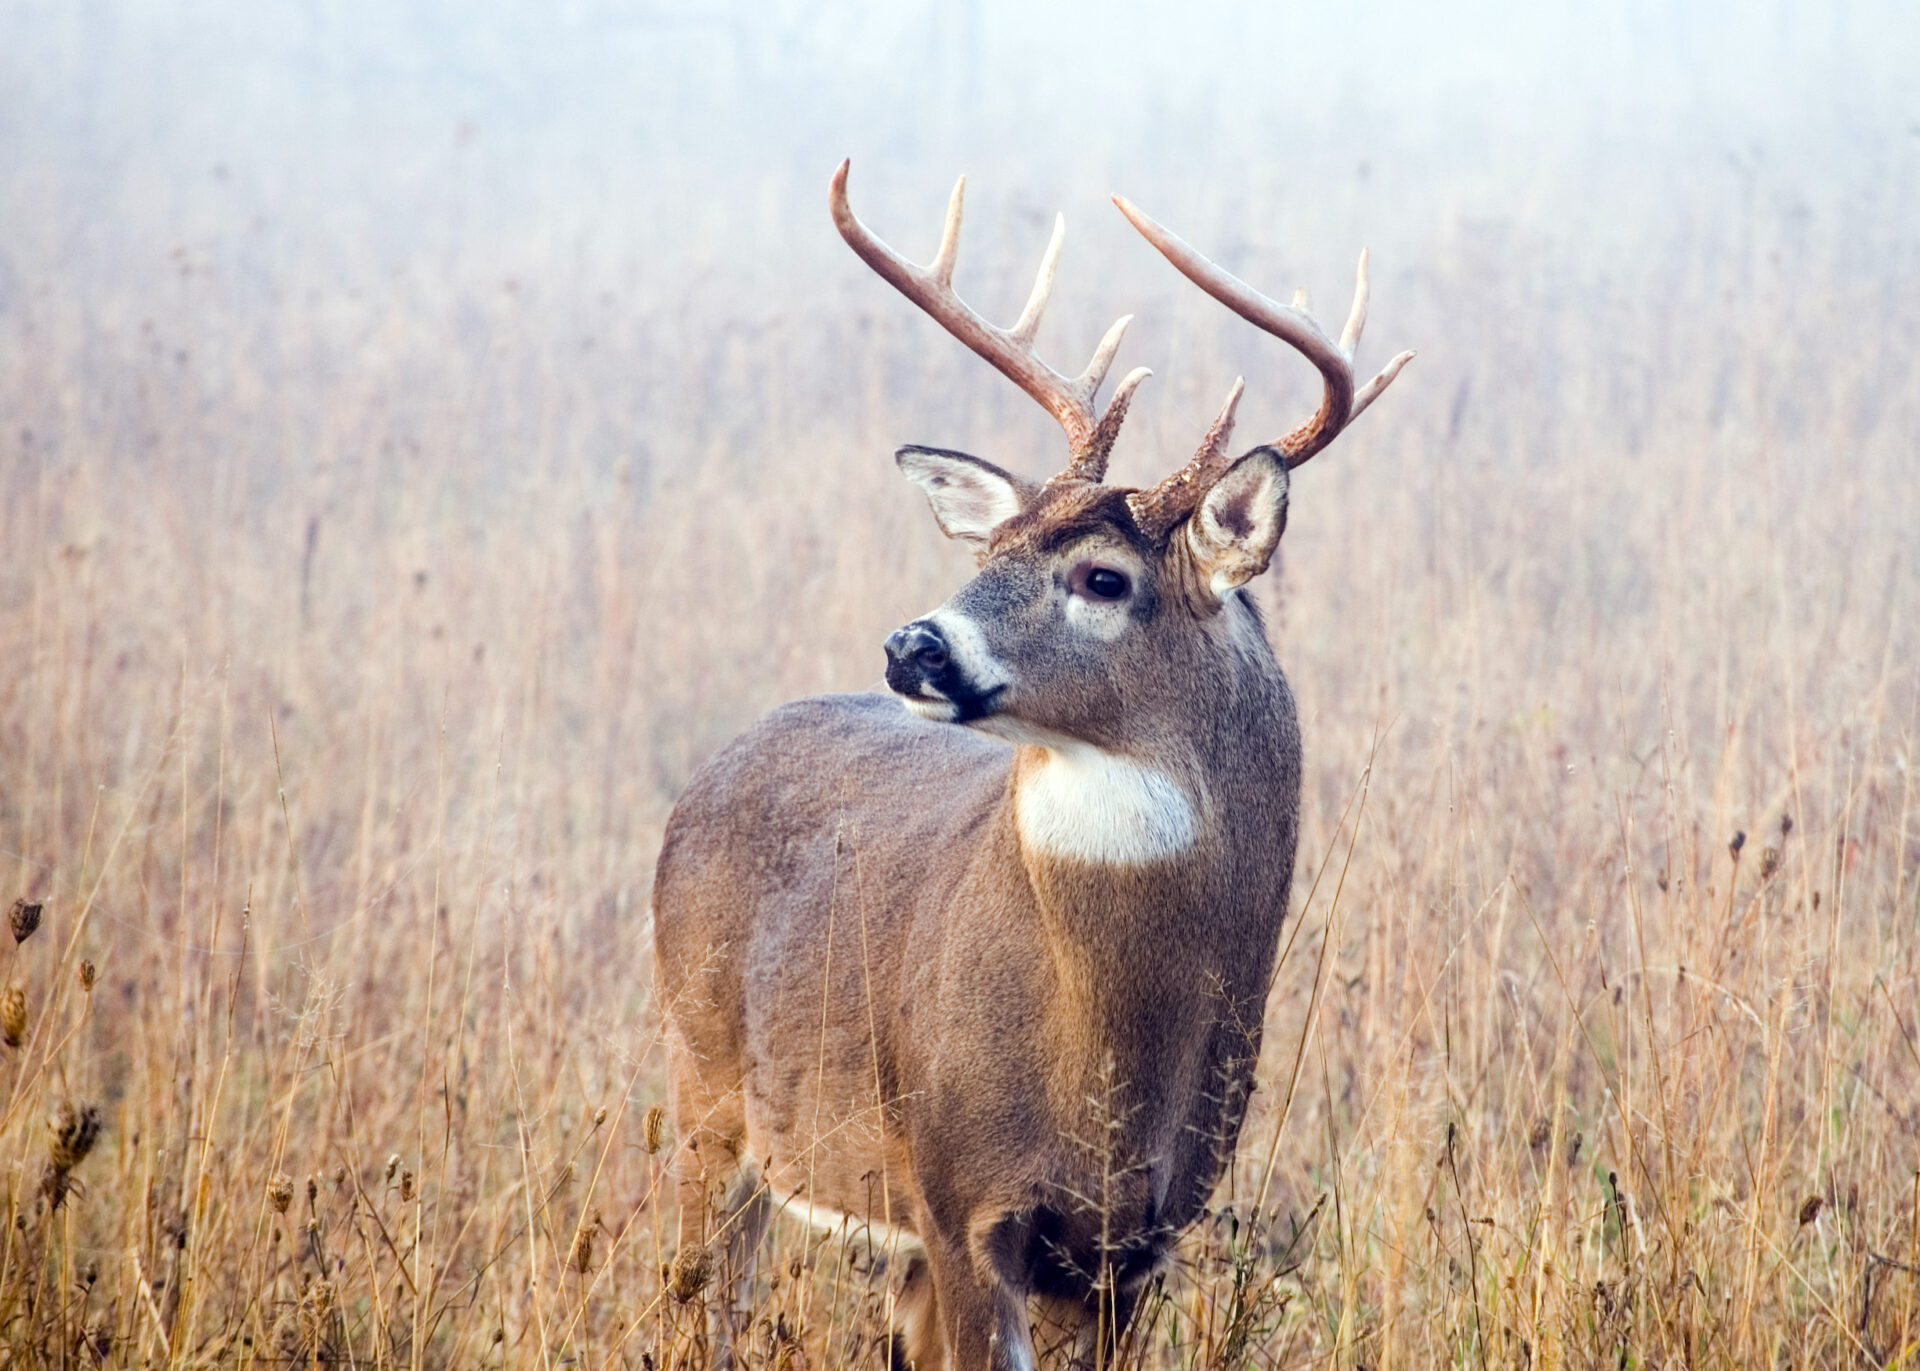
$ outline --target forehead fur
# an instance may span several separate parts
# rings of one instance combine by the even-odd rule
[[[1082,537],[1104,533],[1120,538],[1143,556],[1151,556],[1159,550],[1139,528],[1125,499],[1133,490],[1083,481],[1049,483],[1031,505],[993,530],[990,550],[993,554],[1018,547],[1044,554]]]

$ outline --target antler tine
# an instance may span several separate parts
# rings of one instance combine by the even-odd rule
[[[1349,418],[1349,423],[1367,408],[1373,401],[1398,375],[1405,365],[1417,355],[1414,350],[1405,350],[1397,355],[1377,374],[1356,392],[1354,403]]]
[[[1092,402],[1110,367],[1131,316],[1120,319],[1108,331],[1082,375],[1070,381],[1041,360],[1031,345],[1052,289],[1064,236],[1064,217],[1058,217],[1033,290],[1019,318],[1010,330],[994,326],[960,300],[951,285],[962,215],[965,178],[960,178],[951,196],[939,250],[930,266],[921,268],[903,258],[864,226],[852,212],[847,195],[850,161],[842,161],[830,181],[830,208],[837,228],[854,252],[887,282],[1053,414],[1068,436],[1072,456],[1065,476],[1091,469],[1103,475],[1106,459],[1133,388],[1144,375],[1129,376],[1097,422]]]
[[[1243,395],[1245,386],[1244,377],[1237,377],[1220,411],[1208,430],[1194,461],[1198,463],[1217,460],[1224,454],[1235,422],[1238,405]]]
[[[1022,344],[1030,346],[1035,336],[1044,310],[1049,302],[1054,285],[1059,257],[1063,246],[1065,229],[1064,214],[1056,214],[1053,230],[1029,297],[1018,319],[1010,330],[1010,336]]]
[[[1363,248],[1358,259],[1355,292],[1348,320],[1342,332],[1340,348],[1352,362],[1366,322],[1370,298],[1369,265],[1370,250]],[[1405,365],[1415,357],[1415,351],[1405,350],[1397,355],[1378,373],[1356,392],[1348,420],[1350,425],[1396,377]]]
[[[1067,466],[1055,481],[1081,480],[1096,483],[1104,480],[1113,445],[1128,411],[1134,390],[1153,373],[1147,367],[1137,367],[1122,378],[1100,419],[1086,453],[1074,455]],[[1123,319],[1109,335],[1123,328],[1128,319]],[[1098,370],[1104,375],[1104,363]],[[1089,374],[1096,369],[1090,365]]]
[[[950,197],[940,244],[929,270],[934,281],[944,287],[950,287],[957,256],[958,243],[962,220],[966,178],[964,174],[958,177]],[[845,173],[850,163],[844,161],[838,178],[843,198]]]
[[[1130,494],[1126,500],[1137,524],[1149,538],[1158,541],[1190,513],[1196,503],[1231,463],[1225,458],[1240,400],[1244,392],[1244,377],[1237,378],[1217,416],[1208,429],[1197,452],[1183,468],[1151,490]]]
[[[1123,338],[1134,317],[1131,313],[1118,318],[1103,337],[1084,371],[1074,382],[1075,386],[1084,388],[1089,401],[1104,381]]]
[[[1356,270],[1356,284],[1349,316],[1342,332],[1339,346],[1351,363],[1366,322],[1370,293],[1368,273],[1369,249],[1362,248]]]

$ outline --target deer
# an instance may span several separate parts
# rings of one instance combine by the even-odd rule
[[[962,451],[905,445],[896,465],[925,495],[940,531],[972,550],[978,572],[949,599],[885,639],[885,691],[808,698],[777,708],[696,771],[665,825],[652,898],[656,970],[675,1132],[680,1258],[701,1272],[714,1365],[730,1365],[757,1253],[778,1214],[861,1241],[894,1267],[888,1357],[920,1371],[1027,1371],[1049,1347],[1080,1367],[1111,1359],[1152,1276],[1205,1206],[1236,1145],[1252,1089],[1280,933],[1289,905],[1300,810],[1301,739],[1295,702],[1246,585],[1268,568],[1288,520],[1289,473],[1330,444],[1398,375],[1410,351],[1357,387],[1352,363],[1368,309],[1367,255],[1361,253],[1350,317],[1336,342],[1304,306],[1268,299],[1117,195],[1118,210],[1194,286],[1311,360],[1323,381],[1318,411],[1286,435],[1230,456],[1240,378],[1189,461],[1149,490],[1105,485],[1110,453],[1145,368],[1135,368],[1094,406],[1132,316],[1119,318],[1071,380],[1039,358],[1033,340],[1053,287],[1065,226],[1058,217],[1029,300],[1010,329],[990,324],[952,288],[966,179],[954,187],[935,259],[923,268],[898,255],[852,213],[845,161],[829,182],[836,229],[870,269],[1055,416],[1068,441],[1066,466],[1039,483]]]

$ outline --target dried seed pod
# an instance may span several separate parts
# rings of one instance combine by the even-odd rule
[[[608,1111],[604,1106],[597,1109],[592,1120],[592,1127],[596,1131],[604,1125],[608,1116]]]
[[[292,1179],[283,1173],[276,1173],[266,1184],[266,1198],[276,1213],[285,1214],[295,1193]]]
[[[79,964],[77,973],[80,986],[84,992],[90,994],[96,982],[97,974],[95,964],[90,960],[82,960]]]
[[[48,1119],[49,1152],[40,1181],[40,1191],[51,1209],[58,1209],[73,1188],[71,1173],[94,1147],[103,1126],[100,1111],[93,1104],[67,1101]]]
[[[400,1165],[401,1160],[399,1154],[395,1153],[390,1155],[386,1163],[384,1177],[389,1184],[393,1181]]]
[[[646,1150],[649,1155],[656,1155],[665,1147],[667,1129],[665,1110],[657,1104],[647,1110],[644,1122],[644,1137]]]
[[[327,1333],[334,1303],[334,1289],[332,1283],[324,1278],[311,1282],[301,1299],[298,1316],[300,1335],[304,1346],[310,1350],[317,1348]]]
[[[44,906],[36,902],[30,903],[23,898],[16,900],[10,913],[10,928],[16,944],[24,943],[40,926]]]
[[[1800,1207],[1798,1216],[1799,1222],[1803,1226],[1812,1222],[1819,1214],[1824,1206],[1824,1198],[1819,1195],[1813,1195],[1804,1200]]]
[[[305,1190],[307,1202],[310,1208],[314,1207],[317,1201],[318,1189],[317,1177],[310,1174],[306,1181]]]
[[[597,1208],[588,1212],[577,1231],[568,1258],[568,1265],[578,1274],[585,1275],[591,1270],[596,1232],[602,1218]]]
[[[97,1141],[104,1124],[99,1109],[91,1103],[75,1104],[68,1100],[48,1120],[51,1162],[62,1170],[70,1171],[86,1157]]]
[[[0,996],[0,1035],[8,1046],[17,1048],[24,1043],[28,1021],[27,1000],[24,987],[13,983]]]
[[[400,1177],[400,1195],[403,1202],[409,1202],[414,1198],[415,1190],[415,1179],[414,1172],[410,1169],[402,1169]]]
[[[675,1256],[668,1281],[668,1289],[675,1300],[684,1304],[695,1300],[710,1282],[713,1272],[713,1258],[703,1246],[682,1247]]]

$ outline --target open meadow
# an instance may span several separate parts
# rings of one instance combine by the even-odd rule
[[[692,1348],[700,1271],[677,1265],[648,898],[661,824],[693,767],[768,707],[804,693],[877,687],[883,638],[970,574],[889,457],[903,441],[963,448],[1035,475],[1059,459],[1051,421],[869,274],[831,231],[825,180],[846,154],[865,221],[924,261],[954,173],[971,175],[960,291],[1010,319],[1057,206],[1070,231],[1041,350],[1077,362],[1115,314],[1138,315],[1118,365],[1154,367],[1116,452],[1115,480],[1144,485],[1185,460],[1236,374],[1248,441],[1295,422],[1317,394],[1309,367],[1180,281],[1105,202],[1120,190],[1271,295],[1303,282],[1337,319],[1362,244],[1374,262],[1365,362],[1420,355],[1337,447],[1298,473],[1279,563],[1255,588],[1300,707],[1307,766],[1298,870],[1252,1112],[1228,1178],[1143,1309],[1124,1364],[1157,1367],[1843,1367],[1920,1365],[1920,126],[1912,20],[1891,5],[1809,19],[1780,4],[1714,78],[1692,79],[1745,12],[1519,25],[1513,62],[1424,63],[1417,7],[1389,5],[1379,57],[1357,50],[1361,19],[1219,20],[1092,35],[1086,70],[1051,79],[1007,6],[907,7],[625,22],[586,5],[546,18],[347,20],[288,0],[225,34],[132,8],[22,10],[0,48],[0,897],[16,923],[0,941],[0,1365],[674,1368]],[[743,1366],[881,1367],[888,1279],[828,1237],[776,1226]],[[1249,48],[1293,46],[1299,81],[1258,83]]]

